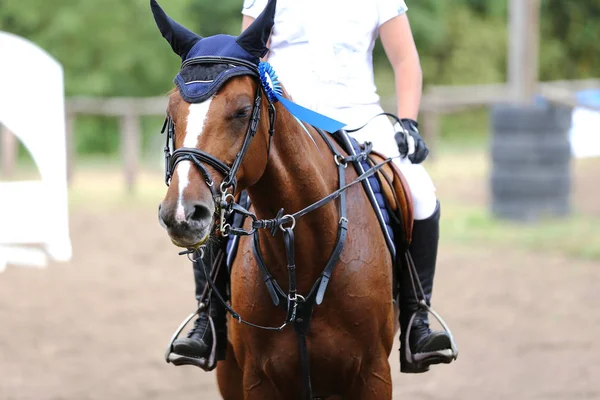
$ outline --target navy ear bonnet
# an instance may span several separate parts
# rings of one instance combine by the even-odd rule
[[[234,77],[244,75],[257,75],[257,71],[245,66],[220,63],[210,63],[209,59],[224,57],[238,59],[252,65],[258,65],[260,59],[250,54],[236,42],[236,37],[221,34],[201,39],[195,44],[186,56],[181,69],[174,80],[184,100],[190,103],[197,103],[205,101],[217,92],[226,81]]]
[[[174,80],[184,100],[191,103],[198,103],[206,100],[216,93],[223,84],[232,77],[250,74],[258,77],[258,65],[261,59],[268,51],[267,44],[274,22],[276,7],[276,0],[269,0],[261,13],[248,28],[237,37],[221,34],[203,38],[186,28],[169,17],[160,6],[156,0],[150,0],[151,9],[158,28],[163,36],[169,43],[174,52],[180,56],[183,62],[181,71]]]
[[[174,80],[183,99],[190,103],[204,102],[216,93],[226,81],[236,76],[249,75],[259,78],[262,86],[270,102],[280,101],[289,112],[297,119],[330,132],[343,128],[345,124],[298,105],[283,97],[277,76],[268,63],[261,63],[260,59],[268,52],[267,44],[273,26],[277,0],[269,0],[261,13],[247,29],[237,37],[221,34],[203,38],[176,22],[166,14],[155,0],[150,0],[150,5],[157,25],[162,35],[169,43],[174,52],[180,56],[183,62],[181,69]]]

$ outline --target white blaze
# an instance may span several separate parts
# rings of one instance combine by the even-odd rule
[[[206,118],[213,98],[214,96],[204,102],[196,104],[190,104],[188,117],[186,133],[184,139],[183,146],[193,148],[197,147],[198,139],[203,131]]]
[[[182,202],[183,194],[185,189],[189,183],[189,173],[191,165],[191,161],[181,161],[177,166],[177,171],[179,179],[179,193],[177,207],[175,217],[176,222],[182,222],[186,220],[185,215],[185,211]]]
[[[183,143],[183,147],[196,148],[199,138],[203,131],[206,119],[213,96],[204,102],[196,104],[190,104],[189,108],[189,112],[186,125],[186,131]],[[183,161],[177,164],[176,170],[179,180],[179,195],[175,218],[179,222],[185,221],[185,211],[182,202],[184,192],[189,183],[189,174],[192,165],[190,161]]]

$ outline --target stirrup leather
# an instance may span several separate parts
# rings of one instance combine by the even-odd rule
[[[173,344],[183,330],[192,319],[201,312],[205,312],[208,308],[205,303],[200,303],[198,309],[187,317],[176,330],[172,337],[165,353],[165,362],[174,364],[175,366],[188,365],[196,366],[208,372],[214,370],[216,366],[216,349],[217,341],[215,325],[210,313],[207,313],[213,340],[210,356],[207,358],[198,358],[179,354],[174,352],[173,348]]]
[[[425,368],[432,364],[444,363],[448,364],[457,359],[458,355],[458,349],[450,329],[440,315],[435,312],[432,308],[428,306],[425,300],[420,300],[419,303],[420,309],[412,314],[408,324],[407,331],[405,335],[405,344],[404,342],[405,357],[408,363],[418,370]],[[411,350],[409,340],[412,327],[417,313],[421,312],[422,310],[434,316],[448,335],[451,343],[451,348],[424,353],[418,353],[414,354]]]

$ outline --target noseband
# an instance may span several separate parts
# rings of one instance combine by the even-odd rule
[[[258,81],[252,112],[249,123],[241,149],[237,154],[231,167],[216,157],[196,148],[184,147],[175,150],[175,123],[169,114],[166,118],[160,133],[167,131],[166,142],[164,149],[165,159],[165,182],[168,186],[178,163],[182,161],[191,161],[200,171],[215,200],[225,198],[230,187],[235,194],[237,182],[236,175],[248,150],[251,141],[256,134],[261,114],[263,89]],[[224,64],[248,68],[249,74],[259,81],[259,72],[256,65],[241,59],[226,57],[198,57],[187,60],[182,64],[182,68],[192,65],[209,64]],[[267,154],[269,153],[271,143],[274,132],[276,113],[274,105],[267,97],[269,114],[269,142]],[[220,186],[221,193],[217,193],[214,187],[214,181],[204,164],[211,166],[224,176]]]

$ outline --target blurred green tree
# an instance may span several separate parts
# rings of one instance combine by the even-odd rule
[[[172,79],[179,66],[178,57],[170,52],[168,44],[161,37],[152,18],[147,1],[104,0],[100,2],[88,0],[54,0],[50,1],[36,0],[0,1],[0,30],[11,32],[27,38],[41,46],[62,63],[65,71],[66,96],[80,95],[101,96],[150,96],[165,93],[172,88]],[[118,152],[119,140],[116,120],[108,118],[87,117],[78,120],[76,138],[76,152],[85,154],[90,153],[113,154]],[[169,13],[186,23],[188,0],[169,3]]]
[[[409,3],[409,16],[420,55],[426,84],[457,84],[499,82],[505,80],[506,50],[506,12],[502,7],[482,6],[491,2],[480,0],[455,0],[451,2],[440,0],[422,0],[418,2]],[[496,1],[495,4],[504,3]]]
[[[600,73],[600,15],[600,0],[565,1],[561,0],[543,0],[542,5],[542,42],[540,56],[540,76],[541,80],[566,79],[580,79],[590,77],[597,77]]]
[[[171,86],[170,78],[178,67],[177,57],[164,52],[168,45],[161,40],[152,20],[146,1],[105,0],[101,2],[86,0],[30,0],[12,1],[0,0],[0,29],[27,37],[42,46],[63,63],[66,73],[67,95],[136,96],[154,95],[167,91]],[[506,21],[507,1],[475,0],[421,0],[409,3],[411,21],[428,83],[496,82],[505,79],[506,51]],[[600,62],[599,42],[600,24],[583,23],[600,17],[600,0],[589,0],[578,2],[567,2],[560,0],[543,0],[543,20],[540,70],[543,79],[552,79],[585,77],[597,73]],[[233,34],[239,32],[241,17],[241,0],[200,1],[179,0],[164,3],[169,14],[204,36],[222,32]],[[375,60],[378,65],[386,65],[384,53],[378,45]]]
[[[64,65],[67,95],[120,96],[152,96],[167,92],[172,86],[172,79],[179,66],[179,61],[157,31],[146,0],[125,1],[119,0],[0,0],[0,29],[28,38],[43,47]],[[506,80],[507,26],[507,0],[408,0],[410,18],[422,62],[426,84],[458,84],[500,82]],[[600,18],[600,0],[571,1],[557,0],[542,0],[542,27],[540,61],[540,76],[542,80],[583,78],[592,76],[600,71],[600,24],[590,23]],[[242,0],[185,0],[163,1],[163,5],[172,17],[204,36],[220,33],[237,34],[240,30]],[[114,131],[114,121],[84,123],[86,131],[78,146],[79,150],[94,149],[112,150],[118,147],[117,136],[103,132]],[[379,44],[375,51],[376,70],[383,76],[391,76],[389,65]],[[100,138],[85,139],[86,135],[104,135]]]
[[[172,83],[164,77],[173,76],[178,66],[176,57],[164,52],[168,45],[161,38],[154,24],[146,1],[103,0],[102,2],[86,0],[56,0],[50,1],[36,0],[2,1],[0,17],[0,30],[12,32],[34,41],[59,60],[64,65],[67,95],[128,96],[144,96],[164,92],[170,89]],[[174,2],[169,7],[172,14],[184,20],[186,0]]]

